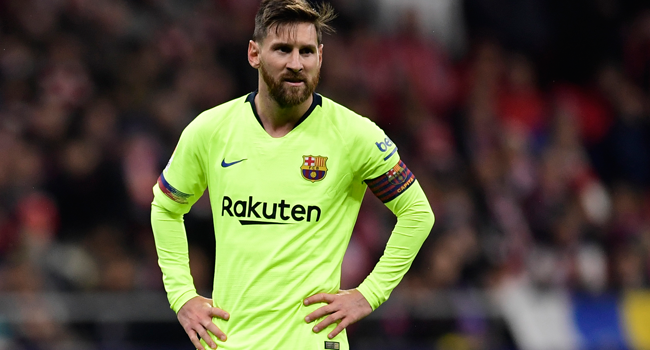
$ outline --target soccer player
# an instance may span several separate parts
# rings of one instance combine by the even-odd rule
[[[154,188],[151,220],[164,283],[171,307],[196,348],[249,349],[349,349],[345,327],[366,316],[386,300],[407,271],[431,229],[434,219],[430,206],[414,175],[401,160],[396,146],[373,122],[314,92],[318,81],[323,56],[322,33],[331,29],[328,23],[335,15],[328,4],[313,9],[304,0],[263,0],[255,19],[255,30],[248,49],[248,63],[259,72],[258,90],[203,112],[185,128],[172,156]],[[367,278],[354,290],[340,290],[341,265],[367,186],[398,218],[381,259]],[[213,214],[216,245],[215,275],[211,299],[197,295],[190,272],[187,241],[182,217],[208,188]]]

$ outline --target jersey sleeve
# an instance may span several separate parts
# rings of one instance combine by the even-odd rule
[[[177,145],[167,165],[160,175],[153,189],[155,203],[173,213],[184,214],[188,212],[193,204],[201,197],[207,186],[207,175],[203,160],[206,159],[206,144],[203,135],[199,117],[187,126],[183,132]]]
[[[189,265],[188,244],[182,215],[172,213],[153,202],[151,216],[151,221],[155,244],[158,257],[158,263],[163,274],[163,282],[170,305],[173,311],[177,313],[184,304],[189,300],[198,295],[194,285]]]
[[[356,164],[357,170],[357,177],[362,181],[367,181],[376,178],[390,170],[400,159],[397,147],[381,128],[367,118],[359,118],[354,120],[354,124],[348,127],[357,131],[352,146],[353,164]]]
[[[360,125],[358,125],[360,132],[357,136],[353,154],[357,155],[356,161],[359,166],[358,175],[362,181],[366,183],[371,190],[383,203],[387,203],[393,200],[415,183],[416,179],[412,172],[408,168],[400,158],[397,145],[375,124],[366,118],[363,118],[358,121]]]
[[[195,289],[189,266],[188,247],[185,229],[183,222],[183,216],[200,197],[207,187],[206,173],[203,161],[205,157],[205,140],[201,133],[201,125],[195,120],[186,127],[182,134],[175,150],[166,167],[162,172],[153,188],[154,198],[152,205],[151,220],[159,265],[163,274],[163,281],[171,308],[176,312],[190,299],[198,295]]]
[[[359,173],[361,180],[365,182],[373,193],[397,216],[397,222],[392,232],[383,254],[374,269],[357,289],[361,292],[374,310],[380,305],[387,300],[393,289],[397,286],[412,264],[423,243],[430,233],[434,220],[434,216],[425,194],[416,179],[414,175],[400,158],[397,147],[387,135],[377,126],[368,119],[363,118],[361,127],[364,132],[358,134],[354,148],[357,157],[356,161],[360,164]]]
[[[410,190],[385,204],[397,217],[397,222],[389,239],[383,254],[373,270],[357,289],[361,292],[374,310],[388,299],[393,289],[397,286],[412,264],[423,243],[429,235],[435,219],[429,203],[417,180],[412,185]]]

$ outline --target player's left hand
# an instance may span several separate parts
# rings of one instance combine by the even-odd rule
[[[304,320],[309,323],[326,315],[328,316],[314,327],[313,331],[317,333],[324,329],[331,324],[335,322],[340,321],[337,326],[328,336],[330,340],[340,333],[343,329],[365,317],[373,311],[371,306],[362,294],[355,288],[350,290],[341,290],[336,294],[320,293],[309,297],[304,300],[304,304],[308,305],[321,302],[325,302],[329,304],[319,308],[308,315]]]

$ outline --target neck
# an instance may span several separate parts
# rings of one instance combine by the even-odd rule
[[[307,100],[298,105],[289,107],[282,107],[269,95],[268,91],[260,89],[258,93],[255,97],[255,103],[256,109],[265,130],[271,137],[282,137],[289,133],[296,125],[303,115],[307,112],[313,101],[313,94]]]

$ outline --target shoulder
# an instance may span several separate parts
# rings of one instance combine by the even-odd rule
[[[184,132],[187,132],[208,137],[232,122],[236,121],[235,117],[244,113],[248,109],[250,112],[250,107],[246,99],[248,95],[245,95],[226,102],[204,111],[188,124]]]
[[[387,172],[397,158],[397,148],[387,136],[385,132],[369,118],[362,116],[339,104],[327,98],[323,98],[323,111],[326,116],[328,123],[330,123],[336,128],[340,135],[341,142],[348,151],[348,160],[354,173],[362,180],[371,179],[375,178]]]
[[[245,95],[221,104],[200,113],[191,123],[200,126],[205,126],[223,123],[227,122],[233,119],[233,117],[239,115],[247,110],[250,111],[250,107],[247,101],[247,95]]]
[[[379,128],[372,120],[353,111],[347,107],[340,104],[328,98],[321,95],[322,99],[322,103],[323,113],[328,116],[328,121],[342,133],[346,134],[349,136],[362,135],[370,130],[378,130]]]

